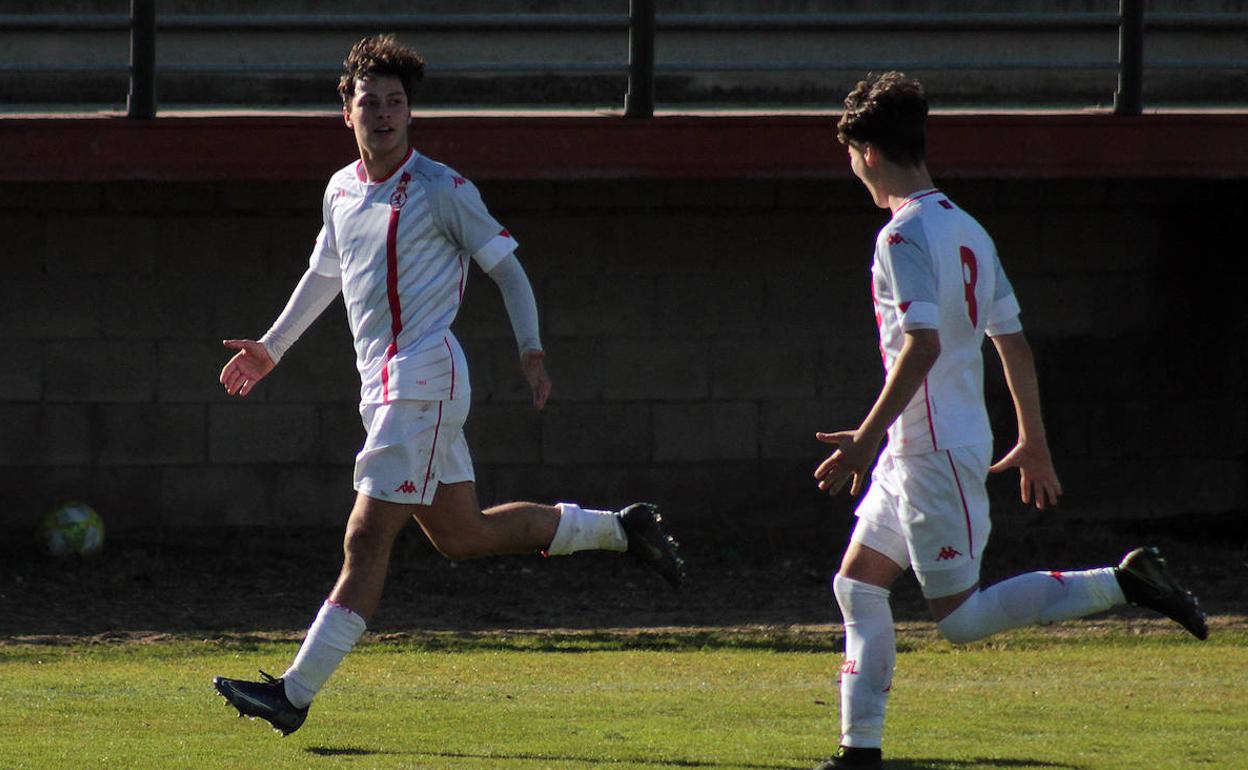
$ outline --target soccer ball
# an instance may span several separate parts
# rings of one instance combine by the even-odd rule
[[[104,540],[104,524],[97,512],[89,506],[80,502],[67,502],[52,510],[44,517],[39,532],[41,544],[46,552],[54,556],[87,556],[98,552],[102,547]]]

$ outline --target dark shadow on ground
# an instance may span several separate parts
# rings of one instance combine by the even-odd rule
[[[817,759],[765,764],[684,759],[632,757],[624,758],[614,757],[605,759],[592,757],[523,752],[501,753],[480,753],[445,751],[438,752],[422,751],[399,752],[347,747],[330,747],[317,746],[304,748],[305,752],[319,756],[366,756],[380,754],[449,759],[470,759],[547,762],[571,762],[591,766],[627,763],[674,768],[739,768],[743,770],[808,770],[822,761]],[[962,760],[916,758],[912,759],[889,759],[884,762],[885,770],[971,770],[995,768],[1052,768],[1058,770],[1081,770],[1081,766],[1030,759],[996,759],[982,758]]]
[[[454,564],[443,560],[413,526],[397,542],[382,607],[370,625],[370,637],[419,632],[468,632],[507,629],[533,630],[816,625],[840,622],[828,584],[848,534],[848,516],[819,518],[809,529],[769,533],[763,540],[736,531],[679,534],[690,570],[686,585],[678,592],[623,555],[599,552],[556,558],[517,556]],[[168,634],[209,638],[253,634],[302,635],[332,586],[340,565],[341,531],[289,529],[170,532],[110,541],[101,555],[85,560],[55,560],[37,553],[26,539],[0,538],[0,639],[63,635],[115,638]],[[1200,596],[1204,608],[1212,614],[1248,611],[1241,579],[1248,553],[1240,533],[1248,517],[1202,517],[1198,529],[1185,519],[1102,523],[1061,519],[1061,513],[1036,514],[1014,510],[997,513],[1010,526],[998,525],[984,560],[984,584],[1033,569],[1074,569],[1116,563],[1131,546],[1159,544],[1179,578]],[[894,588],[892,603],[898,621],[928,620],[925,604],[912,577],[906,575]],[[817,638],[777,637],[771,641],[794,650],[835,650],[836,637]],[[551,650],[578,651],[613,641],[554,637],[541,643]],[[1118,614],[1130,618],[1151,616],[1141,611],[1127,609]],[[661,644],[697,645],[699,639],[691,637]],[[758,645],[756,634],[736,644]],[[723,635],[706,643],[731,644]]]
[[[517,752],[511,753],[478,754],[459,752],[412,752],[417,756],[457,759],[486,759],[582,763],[587,766],[605,765],[610,766],[625,763],[638,764],[664,768],[739,768],[743,770],[795,770],[812,767],[814,763],[804,764],[763,764],[635,757],[621,758],[615,757],[606,759],[580,756],[544,754]]]
[[[369,756],[381,754],[392,754],[396,752],[381,751],[372,749],[368,749],[349,747],[331,747],[316,746],[312,747],[305,747],[302,751],[319,756]]]
[[[967,760],[931,759],[886,759],[883,764],[885,770],[987,770],[991,768],[1054,768],[1062,770],[1081,770],[1082,766],[1029,759],[998,759],[980,758]]]

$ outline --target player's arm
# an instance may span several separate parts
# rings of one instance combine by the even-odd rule
[[[914,397],[940,353],[939,333],[934,329],[921,328],[906,331],[902,348],[871,410],[857,430],[815,434],[820,441],[838,445],[838,449],[820,464],[815,473],[820,489],[834,495],[840,492],[846,482],[852,478],[851,494],[858,494],[865,484],[867,475],[888,429]]]
[[[521,368],[533,394],[533,405],[539,409],[543,408],[551,390],[551,381],[544,368],[544,352],[541,346],[537,306],[531,285],[523,268],[514,254],[508,254],[486,273],[498,286],[516,338],[521,360]]]
[[[856,430],[815,434],[821,442],[840,445],[837,451],[823,461],[814,472],[821,489],[834,496],[852,478],[851,494],[858,494],[865,485],[868,472],[889,429],[913,398],[940,354],[939,311],[936,275],[924,232],[920,228],[898,229],[884,229],[877,237],[877,261],[888,301],[897,303],[903,335],[902,349],[890,368],[883,387],[868,415]]]
[[[433,179],[429,189],[431,206],[435,222],[449,239],[460,246],[499,287],[516,336],[520,351],[522,372],[532,391],[534,407],[543,409],[551,390],[551,381],[544,368],[544,356],[538,334],[537,309],[530,284],[514,253],[518,244],[514,238],[489,212],[476,186],[448,169],[444,174]]]
[[[272,326],[259,340],[224,340],[224,347],[238,351],[225,365],[220,375],[220,381],[230,395],[247,396],[257,383],[273,370],[284,354],[315,320],[333,301],[341,290],[340,277],[320,274],[311,266],[297,285],[284,309]]]
[[[1033,353],[1023,331],[990,337],[1000,358],[1017,417],[1018,441],[1008,454],[989,469],[994,473],[1017,467],[1020,472],[1020,496],[1025,504],[1033,504],[1039,509],[1056,504],[1062,490],[1049,450],[1041,410],[1038,379]]]

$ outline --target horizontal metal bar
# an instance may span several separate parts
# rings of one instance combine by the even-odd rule
[[[655,65],[658,73],[818,72],[884,70],[889,69],[919,71],[945,70],[968,71],[993,69],[1010,70],[1117,70],[1118,64],[1113,60],[987,60],[980,61],[859,60],[853,61],[797,62],[739,62],[730,64],[677,62]],[[607,74],[626,74],[627,62],[527,62],[499,63],[481,62],[442,66],[428,65],[427,72],[452,75],[538,73]],[[340,67],[322,63],[192,63],[157,65],[157,74],[305,74],[319,76],[340,73]],[[129,72],[127,63],[77,64],[0,63],[0,73],[13,74],[101,73],[108,74]],[[1248,70],[1248,60],[1145,60],[1144,67],[1151,70]]]
[[[986,60],[970,61],[874,60],[807,62],[751,62],[713,63],[673,62],[655,65],[660,73],[679,72],[699,73],[744,72],[812,72],[858,70],[954,70],[958,71],[999,69],[1006,70],[1059,70],[1066,69],[1089,70],[1116,70],[1119,64],[1114,60]]]
[[[570,62],[530,62],[496,63],[484,62],[438,66],[431,64],[426,67],[426,73],[447,74],[505,74],[521,72],[575,73],[582,74],[613,73],[626,73],[627,62],[584,63]],[[234,73],[278,74],[299,73],[317,74],[338,73],[342,71],[340,65],[284,63],[231,64],[206,63],[202,64],[171,64],[158,67],[159,72],[175,74],[211,74]]]
[[[1048,31],[1076,29],[1117,29],[1121,20],[1117,12],[973,12],[951,13],[897,12],[835,13],[659,14],[657,27],[664,29],[754,31],[859,30],[864,29],[927,30],[945,30],[1022,29]],[[1248,28],[1248,13],[1232,12],[1158,12],[1145,14],[1145,26],[1159,29],[1234,30]]]
[[[1045,13],[1038,12],[956,13],[882,12],[878,13],[797,13],[657,14],[656,25],[659,30],[717,31],[820,31],[877,29],[912,30],[944,30],[1025,29],[1029,30],[1114,29],[1119,25],[1119,14],[1092,12]],[[423,29],[474,31],[627,31],[627,14],[552,14],[530,13],[500,14],[414,14],[165,14],[158,17],[158,29],[185,31],[309,31]],[[130,19],[122,14],[0,14],[0,31],[122,31],[128,29]],[[1237,31],[1248,28],[1248,12],[1160,12],[1145,14],[1146,29],[1220,31]]]
[[[689,13],[662,14],[658,16],[658,28],[663,30],[750,31],[811,31],[878,29],[916,30],[951,29],[1030,29],[1109,28],[1117,25],[1118,15],[1113,13],[974,13],[869,12],[861,13],[757,13],[697,14]]]
[[[611,30],[628,31],[627,14],[533,14],[166,14],[158,16],[158,29],[182,31],[256,31],[304,32],[311,31],[425,29],[475,31],[588,31]],[[0,14],[0,31],[11,30],[95,31],[128,29],[128,16],[114,14],[104,15],[36,14],[30,15]]]
[[[130,26],[129,16],[125,14],[0,14],[0,32],[13,31],[128,31]]]
[[[14,63],[0,62],[0,73],[9,74],[26,74],[99,73],[103,74],[128,73],[130,69],[129,63],[124,62],[95,64],[85,63],[63,63],[53,64],[31,63]]]

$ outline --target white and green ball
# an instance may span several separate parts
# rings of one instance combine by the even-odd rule
[[[41,543],[46,552],[54,556],[86,556],[96,553],[102,548],[104,540],[104,524],[97,512],[88,505],[80,502],[67,502],[50,511],[43,519],[39,532]]]

